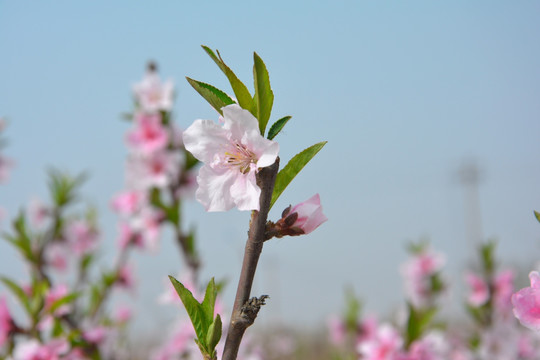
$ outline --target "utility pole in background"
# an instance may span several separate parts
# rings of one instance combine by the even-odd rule
[[[465,160],[458,170],[459,179],[464,189],[465,224],[466,226],[467,241],[473,254],[475,254],[478,248],[484,240],[483,236],[479,194],[479,185],[482,179],[482,174],[476,161],[472,160]]]

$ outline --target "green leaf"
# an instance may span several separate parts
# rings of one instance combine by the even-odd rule
[[[185,170],[189,170],[196,166],[199,162],[199,160],[194,157],[189,151],[185,150],[184,149],[185,157]]]
[[[30,301],[30,306],[32,317],[35,321],[36,324],[38,318],[40,318],[40,313],[43,308],[45,300],[46,295],[49,290],[49,286],[46,280],[40,280],[33,278],[31,295],[32,297]]]
[[[270,206],[270,209],[275,202],[294,178],[304,167],[324,146],[328,142],[324,141],[313,145],[293,157],[288,163],[277,175]]]
[[[31,241],[26,228],[26,221],[25,216],[23,211],[21,210],[18,216],[13,222],[13,227],[15,231],[16,235],[14,236],[4,234],[3,237],[18,249],[25,259],[32,263],[36,263],[36,257],[32,248]]]
[[[413,342],[421,337],[429,325],[437,310],[436,308],[429,308],[425,310],[415,309],[409,302],[408,306],[409,312],[409,316],[407,324],[407,342],[406,340],[407,347]]]
[[[361,301],[356,297],[352,289],[348,288],[345,294],[346,299],[345,322],[347,330],[351,333],[356,333],[358,325],[358,320],[360,316],[362,305]]]
[[[83,256],[80,262],[80,270],[84,272],[85,272],[93,261],[94,259],[94,254],[90,253]]]
[[[187,80],[196,91],[217,111],[222,115],[221,108],[228,105],[235,103],[226,93],[218,89],[211,85],[201,82],[192,79],[188,77],[186,77]]]
[[[434,274],[430,277],[430,279],[431,291],[435,294],[437,294],[441,292],[445,289],[445,284],[441,277],[439,272],[438,272]]]
[[[71,293],[59,299],[58,299],[51,304],[50,309],[49,308],[50,313],[54,313],[58,308],[66,304],[68,304],[74,301],[79,295],[78,293]]]
[[[165,213],[166,219],[176,226],[180,225],[179,224],[179,210],[177,204],[173,203],[170,207],[162,202],[161,197],[160,189],[153,187],[150,192],[150,203],[155,207],[161,210]]]
[[[257,53],[254,53],[254,65],[253,70],[255,91],[254,100],[255,115],[259,122],[259,126],[261,134],[263,137],[271,113],[274,97],[270,84],[268,71],[262,59],[258,55]]]
[[[55,337],[59,337],[64,333],[61,322],[58,318],[54,318],[52,332],[52,336]]]
[[[172,276],[169,276],[170,280],[183,303],[186,310],[190,318],[195,330],[197,337],[200,342],[205,340],[208,329],[212,322],[212,318],[207,319],[204,311],[201,304],[194,298],[192,293],[182,284]]]
[[[480,249],[483,267],[484,271],[488,274],[492,274],[495,269],[495,251],[496,245],[495,241],[491,240],[485,244],[481,245]]]
[[[534,211],[534,214],[537,220],[540,222],[540,213],[536,211]]]
[[[118,279],[118,272],[114,271],[110,271],[102,274],[102,282],[104,287],[107,288],[113,285]]]
[[[95,312],[99,305],[101,297],[101,289],[99,285],[95,284],[93,284],[90,289],[90,298],[89,313],[91,313]]]
[[[217,314],[215,319],[210,326],[207,333],[206,342],[206,346],[208,350],[209,355],[213,358],[215,354],[215,348],[219,341],[221,337],[222,333],[222,322],[219,314]]]
[[[197,252],[195,242],[196,237],[195,236],[195,228],[191,228],[189,234],[185,237],[186,247],[187,253],[191,256],[196,256]]]
[[[226,65],[218,51],[216,49],[217,57],[215,54],[209,47],[202,45],[202,47],[206,52],[218,66],[221,70],[227,77],[230,83],[239,104],[243,108],[247,110],[251,111],[253,107],[253,101],[250,93],[246,86],[242,83],[230,68]]]
[[[18,286],[15,282],[10,279],[6,277],[2,276],[1,278],[0,276],[0,281],[9,289],[20,302],[24,307],[28,314],[31,314],[31,310],[28,297],[27,295],[22,288]]]
[[[201,305],[203,310],[205,314],[205,318],[212,320],[214,316],[214,308],[217,295],[217,288],[213,277],[208,284],[206,289],[205,296]]]
[[[85,172],[75,177],[73,177],[54,168],[49,170],[48,169],[49,181],[49,190],[57,207],[62,207],[75,200],[76,198],[76,189],[89,177]]]
[[[282,130],[285,125],[292,117],[293,116],[286,116],[276,121],[271,127],[268,133],[268,139],[271,140]]]

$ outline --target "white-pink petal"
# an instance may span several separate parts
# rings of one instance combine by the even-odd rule
[[[230,189],[231,196],[234,200],[235,204],[239,210],[243,211],[255,209],[258,210],[260,205],[259,201],[261,190],[256,183],[256,177],[254,172],[249,172],[248,174],[244,175],[237,176],[236,181],[232,185]]]
[[[185,130],[183,134],[183,140],[186,150],[192,153],[194,157],[203,162],[209,164],[214,161],[216,154],[223,152],[230,143],[227,135],[227,131],[217,124],[210,120],[202,120],[200,119],[195,121],[192,125]]]
[[[253,135],[258,135],[260,138],[260,133],[258,121],[250,112],[242,108],[236,104],[232,104],[222,108],[224,124],[222,129],[228,130],[231,134],[232,139],[239,140],[248,140],[245,135],[250,139],[256,137]]]
[[[199,187],[196,192],[196,198],[205,208],[208,212],[219,211],[227,211],[233,208],[235,205],[234,199],[232,198],[230,190],[237,178],[237,175],[231,171],[220,169],[214,169],[208,165],[204,165],[199,171],[199,174],[197,180]]]
[[[305,234],[309,234],[324,222],[327,221],[327,217],[323,214],[322,209],[320,202],[320,198],[319,194],[316,194],[309,199],[303,202],[298,204],[291,208],[290,213],[298,213],[298,218],[293,226],[301,228]]]

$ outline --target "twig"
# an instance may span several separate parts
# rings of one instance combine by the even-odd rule
[[[260,211],[252,211],[249,233],[245,248],[244,258],[230,323],[222,358],[224,360],[236,360],[241,341],[246,328],[252,324],[257,314],[259,306],[264,304],[265,296],[251,301],[249,299],[254,277],[259,257],[261,253],[265,239],[266,226],[267,218],[270,207],[270,203],[277,173],[279,168],[279,158],[277,158],[275,163],[269,167],[263,168],[257,173],[257,185],[261,188],[260,205]],[[254,312],[251,306],[254,300],[258,308]]]

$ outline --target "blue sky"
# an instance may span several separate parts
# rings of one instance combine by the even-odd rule
[[[484,174],[479,191],[483,236],[497,238],[503,263],[522,265],[522,272],[540,258],[540,227],[531,214],[540,208],[540,21],[540,3],[531,1],[373,2],[365,1],[299,2],[164,2],[98,1],[0,2],[0,114],[9,118],[7,154],[17,162],[9,183],[0,187],[0,205],[13,214],[33,197],[46,198],[45,171],[50,165],[76,173],[87,169],[92,176],[84,188],[84,200],[98,206],[106,250],[104,262],[113,258],[116,218],[107,205],[111,196],[123,187],[124,135],[129,126],[118,115],[131,109],[130,86],[141,78],[147,59],[157,60],[162,77],[176,81],[175,121],[185,129],[195,118],[218,119],[215,113],[184,79],[185,75],[229,90],[225,78],[200,47],[201,43],[217,49],[245,83],[251,83],[252,51],[257,51],[268,67],[275,98],[271,121],[288,114],[294,117],[279,138],[282,162],[316,141],[327,140],[328,144],[285,192],[271,215],[276,219],[281,209],[320,192],[328,222],[310,236],[272,241],[266,245],[253,291],[272,295],[261,322],[320,324],[328,314],[341,308],[344,288],[350,285],[365,301],[366,310],[388,314],[399,306],[403,293],[397,265],[405,259],[404,243],[426,237],[447,256],[448,275],[457,287],[465,264],[473,257],[466,233],[464,192],[457,179],[457,169],[467,158],[476,160]],[[236,211],[207,215],[198,203],[188,204],[186,215],[197,227],[205,263],[204,275],[230,278],[224,301],[232,304],[249,214]],[[166,275],[178,273],[183,266],[165,232],[159,253],[137,257],[140,284],[138,307],[152,309]],[[0,244],[0,272],[23,278],[23,268],[5,243]],[[167,319],[175,309],[155,309],[158,319]],[[462,302],[454,291],[452,302],[457,310]]]

